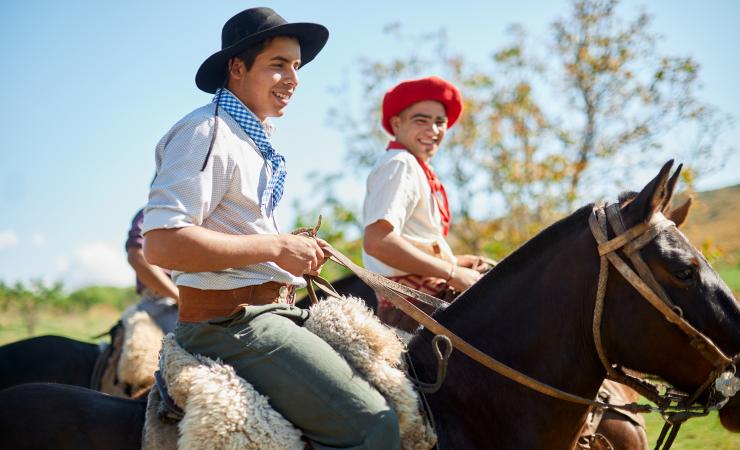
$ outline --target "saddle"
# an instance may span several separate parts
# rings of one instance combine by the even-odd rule
[[[301,432],[271,407],[268,398],[259,393],[245,380],[237,376],[232,367],[199,355],[191,355],[178,345],[171,333],[164,337],[159,365],[160,375],[167,388],[167,394],[163,395],[157,388],[150,391],[143,436],[143,448],[149,450],[192,449],[303,449],[306,444],[301,438]],[[406,377],[402,355],[405,349],[393,331],[379,321],[360,299],[350,297],[341,299],[331,298],[310,307],[310,316],[304,326],[331,345],[359,373],[384,396],[399,418],[402,446],[403,450],[428,450],[435,446],[436,436],[420,411],[419,397],[410,380]],[[166,408],[164,399],[169,396],[178,408]],[[182,409],[182,416],[170,409]]]
[[[126,398],[137,397],[154,385],[154,372],[157,367],[158,356],[164,334],[160,328],[146,311],[138,311],[135,305],[125,310],[118,324],[110,331],[111,343],[105,351],[100,356],[95,368],[91,388],[116,396]]]

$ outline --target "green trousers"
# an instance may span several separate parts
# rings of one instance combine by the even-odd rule
[[[315,449],[368,449],[388,450],[401,449],[397,417],[383,397],[356,372],[323,340],[301,326],[308,317],[308,312],[296,307],[280,304],[260,306],[248,306],[230,316],[197,323],[179,323],[174,331],[177,342],[189,352],[220,359],[235,368],[236,372],[262,394],[267,396],[272,407],[300,429]]]

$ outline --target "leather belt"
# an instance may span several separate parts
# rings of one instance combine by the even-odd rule
[[[178,321],[193,323],[200,322],[215,318],[228,316],[232,314],[243,305],[263,305],[275,303],[281,303],[292,304],[294,289],[292,285],[274,282],[269,282],[262,284],[227,290],[206,290],[183,286],[179,286],[179,299],[178,304],[179,314]]]

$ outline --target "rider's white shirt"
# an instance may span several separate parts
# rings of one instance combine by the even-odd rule
[[[223,233],[238,235],[279,233],[271,202],[266,209],[266,214],[262,214],[260,207],[261,197],[272,171],[254,142],[226,111],[219,109],[219,123],[215,141],[205,169],[201,170],[205,161],[214,127],[214,105],[210,104],[197,109],[183,118],[161,139],[156,148],[156,177],[152,183],[142,229],[143,234],[154,229],[182,228],[195,225]],[[304,278],[296,277],[271,262],[211,272],[185,272],[173,271],[172,278],[177,285],[206,289],[231,289],[273,281],[283,283],[305,286]]]
[[[387,220],[393,227],[394,231],[412,243],[425,247],[431,247],[434,242],[438,243],[442,256],[446,259],[455,260],[451,249],[445,240],[441,215],[423,170],[412,154],[405,150],[390,149],[386,151],[376,162],[367,179],[363,211],[363,228],[381,220]],[[394,268],[367,254],[363,249],[363,263],[367,269],[385,276],[399,276],[407,273]]]

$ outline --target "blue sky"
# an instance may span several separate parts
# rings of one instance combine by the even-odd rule
[[[220,31],[224,21],[240,10],[261,4],[234,1],[132,0],[117,2],[69,0],[25,0],[0,2],[0,53],[3,59],[0,74],[0,209],[0,280],[11,281],[42,277],[76,287],[91,283],[131,285],[134,273],[126,265],[123,245],[131,216],[146,200],[148,185],[154,171],[154,146],[171,125],[188,112],[209,101],[210,96],[196,89],[193,79],[200,62],[220,48]],[[392,41],[382,35],[383,25],[399,21],[410,34],[447,29],[451,48],[473,59],[484,60],[491,51],[505,41],[508,25],[519,22],[534,36],[546,35],[550,22],[569,11],[568,1],[383,1],[364,2],[330,1],[299,2],[279,1],[266,3],[290,21],[312,21],[326,25],[332,34],[326,48],[312,64],[300,72],[301,85],[284,118],[278,119],[274,144],[288,159],[289,178],[280,223],[287,230],[293,219],[288,207],[296,200],[310,198],[305,175],[314,170],[337,171],[345,168],[343,135],[327,125],[328,108],[343,104],[330,91],[355,72],[358,57],[382,58]],[[701,64],[702,98],[739,119],[724,139],[740,143],[740,62],[740,3],[730,0],[708,2],[656,0],[646,5],[654,17],[653,30],[664,36],[658,47],[665,53],[693,56]],[[740,183],[740,156],[734,155],[722,171],[702,181],[698,187],[707,189]],[[345,199],[356,205],[361,202],[365,181],[353,176],[340,187]],[[630,18],[644,2],[624,1],[619,10]],[[650,174],[633,181],[638,187]]]

